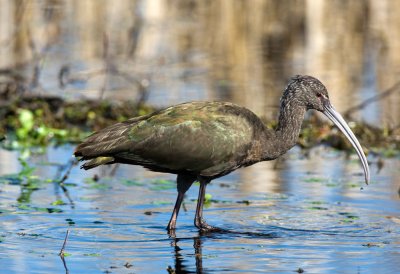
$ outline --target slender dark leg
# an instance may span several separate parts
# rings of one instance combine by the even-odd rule
[[[176,223],[180,208],[182,202],[184,197],[185,192],[178,192],[177,200],[176,201],[171,218],[168,224],[167,229],[169,231],[174,230],[176,227]]]
[[[215,228],[209,225],[204,221],[203,216],[203,208],[205,197],[205,193],[207,184],[211,181],[208,180],[200,180],[200,185],[198,199],[194,223],[196,227],[203,231],[214,230]]]
[[[197,178],[191,175],[186,175],[178,174],[177,179],[177,184],[178,194],[171,218],[166,229],[170,232],[176,229],[176,223],[180,208],[186,192],[190,187],[195,180]]]

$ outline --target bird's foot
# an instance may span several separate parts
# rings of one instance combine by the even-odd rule
[[[176,222],[177,216],[176,218],[175,214],[173,214],[166,228],[166,229],[168,232],[173,231],[175,231],[176,227]]]
[[[220,232],[224,230],[214,226],[212,226],[208,224],[203,220],[199,221],[201,222],[196,222],[195,225],[200,231],[200,232],[204,233],[215,232]]]
[[[168,229],[168,233],[167,231],[169,237],[172,238],[176,238],[176,230],[174,229]]]
[[[172,231],[176,229],[176,223],[171,223],[171,222],[167,225],[166,230],[169,231],[167,232]]]

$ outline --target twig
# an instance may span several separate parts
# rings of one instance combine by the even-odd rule
[[[65,273],[68,274],[69,274],[69,271],[67,266],[66,263],[64,256],[60,256],[61,259],[63,263],[65,269]]]
[[[72,209],[74,209],[74,202],[70,196],[69,193],[68,189],[62,184],[60,186],[63,191],[64,194],[68,200],[70,204]]]
[[[59,73],[58,74],[58,79],[60,88],[65,88],[67,85],[72,84],[79,82],[86,82],[92,78],[106,73],[106,69],[102,68],[89,71],[81,72],[77,75],[73,75],[71,76],[70,70],[71,70],[69,65],[63,65],[60,69]]]
[[[362,109],[368,105],[369,104],[382,99],[390,95],[399,89],[400,85],[400,80],[393,85],[393,86],[386,90],[372,97],[365,100],[359,104],[348,109],[344,114],[345,117],[350,117],[352,113],[353,113]]]
[[[69,175],[72,169],[78,162],[76,159],[73,159],[71,162],[70,166],[62,178],[58,183],[61,188],[62,189],[64,194],[68,200],[72,208],[74,208],[74,202],[70,196],[69,193],[68,189],[66,188],[64,184],[65,180],[69,177]]]
[[[59,180],[56,179],[59,178],[62,172],[62,171],[67,165],[60,166],[59,170],[57,173],[55,180],[54,180],[57,185],[62,189],[65,196],[68,200],[72,208],[74,208],[74,203],[71,197],[70,197],[68,189],[65,187],[64,183],[68,178],[72,169],[78,162],[76,159],[73,159],[69,161],[70,164],[63,177]]]
[[[64,252],[66,245],[69,235],[70,231],[71,230],[67,229],[66,235],[61,249],[59,253],[60,258],[61,257],[64,257]]]
[[[76,159],[74,159],[70,161],[71,164],[70,165],[66,172],[59,182],[58,182],[60,185],[64,183],[69,176],[72,169],[78,162]]]
[[[66,235],[61,249],[59,253],[59,255],[63,263],[66,273],[67,274],[69,273],[68,267],[67,267],[64,254],[65,247],[69,236],[69,232],[70,232],[68,228],[66,234]]]

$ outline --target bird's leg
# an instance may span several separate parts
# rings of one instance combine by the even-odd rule
[[[185,192],[178,192],[177,200],[176,201],[171,218],[168,224],[167,229],[168,231],[175,230],[176,226],[176,223],[180,208],[182,202],[184,197]]]
[[[203,218],[203,206],[204,204],[206,187],[210,180],[200,180],[200,185],[198,199],[194,223],[196,227],[203,231],[205,231],[214,230],[215,228],[207,224]]]
[[[166,229],[170,232],[176,229],[176,223],[180,208],[186,192],[190,187],[196,178],[190,175],[183,175],[179,174],[177,178],[177,184],[178,194],[171,218]]]
[[[196,213],[194,223],[197,228],[201,229],[204,222],[203,217],[202,219],[203,211],[203,207],[205,196],[206,185],[204,182],[200,182],[200,184],[198,198],[196,210]]]

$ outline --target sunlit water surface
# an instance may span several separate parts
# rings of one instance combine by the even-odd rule
[[[193,223],[198,186],[193,186],[187,194],[184,206],[179,217],[176,235],[169,236],[165,230],[176,196],[174,176],[149,172],[139,167],[130,166],[106,167],[85,172],[75,167],[65,183],[67,193],[51,180],[62,177],[73,150],[72,146],[49,148],[46,154],[32,157],[29,163],[36,167],[35,173],[41,181],[33,190],[3,179],[0,188],[0,273],[62,273],[66,271],[58,254],[62,246],[67,229],[71,231],[66,246],[66,266],[70,273],[167,273],[168,266],[178,273],[267,273],[292,273],[303,270],[307,273],[393,273],[400,270],[400,246],[399,159],[387,159],[378,173],[377,160],[371,157],[372,183],[368,186],[363,185],[362,170],[355,155],[350,156],[322,147],[315,148],[306,155],[296,147],[282,161],[261,163],[234,173],[212,182],[207,191],[211,196],[205,210],[205,217],[210,224],[226,229],[231,232],[200,235]],[[1,151],[0,166],[1,176],[21,171],[17,152]],[[92,180],[95,173],[101,178],[97,182]],[[61,200],[66,204],[57,205]]]

